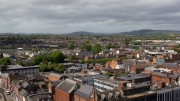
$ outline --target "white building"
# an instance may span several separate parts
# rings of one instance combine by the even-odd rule
[[[110,80],[106,78],[98,78],[94,79],[94,87],[101,92],[109,90],[113,90],[117,88],[118,88],[118,82],[113,80]]]

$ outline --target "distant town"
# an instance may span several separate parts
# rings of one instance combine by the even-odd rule
[[[166,31],[140,30],[142,31],[139,31],[110,34],[98,34],[87,32],[78,32],[60,35],[56,34],[0,34],[0,101],[180,101],[180,36],[180,32]]]

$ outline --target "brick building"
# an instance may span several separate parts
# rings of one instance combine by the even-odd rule
[[[54,73],[50,73],[48,76],[48,80],[50,81],[54,81],[63,80],[67,78],[69,78],[63,74]]]
[[[137,65],[133,65],[131,69],[131,72],[134,73],[139,74],[143,72],[144,70],[145,72],[145,68],[147,68],[151,66],[148,64],[135,64]]]
[[[93,86],[85,85],[86,86],[82,86],[81,88],[74,92],[74,101],[95,101],[93,93]]]
[[[66,79],[59,84],[57,86],[55,89],[55,95],[54,100],[57,101],[74,101],[74,92],[80,88],[80,85],[74,81],[70,79]]]
[[[152,72],[151,79],[152,82],[156,82],[161,81],[166,83],[164,84],[169,84],[170,82],[174,83],[179,81],[178,80],[180,76],[180,74],[178,73],[174,74],[176,73],[171,74],[173,73],[166,73],[158,72],[154,72],[153,74]]]

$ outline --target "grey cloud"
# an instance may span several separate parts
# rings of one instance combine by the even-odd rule
[[[0,26],[2,29],[0,32],[10,32],[8,31],[17,32],[39,32],[62,33],[66,33],[81,30],[96,32],[117,32],[128,31],[138,29],[148,28],[157,29],[166,29],[179,30],[176,28],[180,27],[180,23],[179,19],[180,15],[180,8],[178,4],[180,4],[180,0],[158,0],[160,1],[154,0],[14,0],[16,1],[8,0],[0,0]]]

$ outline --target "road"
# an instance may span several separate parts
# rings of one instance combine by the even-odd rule
[[[11,95],[6,95],[5,91],[3,90],[5,89],[0,88],[0,101],[13,101],[13,99]]]

